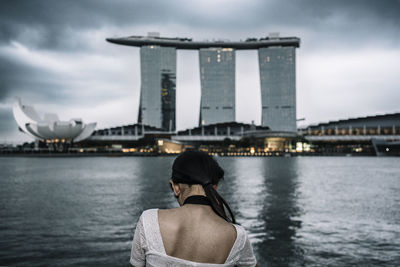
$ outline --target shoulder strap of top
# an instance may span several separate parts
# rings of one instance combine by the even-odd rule
[[[155,251],[159,253],[166,254],[162,239],[158,221],[158,209],[150,209],[145,211],[144,211],[142,215],[143,217],[143,225],[147,242],[147,245],[150,251],[152,250]]]
[[[243,248],[245,246],[247,235],[244,228],[241,226],[235,224],[231,224],[236,228],[236,239],[234,244],[226,260],[226,263],[232,262],[236,262],[240,256],[240,252]]]

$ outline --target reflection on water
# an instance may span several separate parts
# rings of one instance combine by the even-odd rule
[[[225,170],[225,180],[220,187],[221,192],[233,209],[239,222],[247,229],[255,250],[260,266],[397,266],[400,261],[400,167],[396,158],[217,158]],[[168,184],[173,157],[96,158],[0,158],[0,266],[127,266],[134,227],[142,211],[151,208],[169,208],[178,206]]]
[[[293,263],[299,264],[303,263],[302,256],[304,252],[296,243],[296,235],[299,228],[301,228],[301,222],[300,218],[301,212],[298,202],[299,195],[298,191],[297,162],[297,158],[273,158],[264,162],[263,171],[264,184],[266,188],[264,199],[263,208],[259,215],[260,220],[264,221],[264,231],[266,235],[262,242],[256,243],[256,249],[259,253],[260,262],[283,266]]]
[[[262,230],[263,225],[259,220],[258,215],[261,211],[263,200],[260,196],[264,193],[264,183],[262,174],[263,162],[262,158],[221,158],[219,161],[225,171],[225,178],[220,189],[221,193],[226,199],[235,213],[238,222],[247,229],[253,229],[252,233],[250,233],[252,240],[262,240],[265,234]]]
[[[301,221],[299,217],[302,214],[297,202],[298,195],[297,158],[221,158],[219,161],[226,171],[225,181],[222,187],[222,193],[228,200],[230,204],[236,213],[238,221],[247,229],[249,229],[249,235],[254,245],[258,260],[261,266],[267,265],[272,266],[276,265],[283,266],[293,263],[299,264],[303,262],[302,256],[303,252],[301,248],[295,242],[297,229],[301,227]]]
[[[143,210],[154,208],[158,208],[162,209],[167,208],[177,207],[176,201],[173,197],[172,192],[169,185],[169,181],[171,177],[171,165],[174,158],[170,157],[170,158],[155,157],[150,160],[147,158],[137,158],[140,168],[137,177],[138,184],[133,190],[137,198],[136,202],[132,203],[132,206],[138,208],[140,212],[137,214],[137,218]]]

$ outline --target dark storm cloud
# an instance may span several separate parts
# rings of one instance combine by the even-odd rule
[[[67,48],[78,49],[80,44],[76,41],[71,44],[70,39],[75,37],[73,34],[77,32],[109,25],[123,25],[148,23],[164,21],[175,16],[168,11],[168,1],[152,1],[151,3],[146,1],[107,1],[103,0],[89,1],[61,1],[43,0],[21,1],[12,1],[2,2],[0,14],[0,38],[2,42],[9,42],[13,40],[25,40],[25,36],[32,41],[37,41],[36,45],[41,48],[58,48],[65,49]]]
[[[268,25],[275,26],[285,26],[294,27],[297,29],[306,27],[312,31],[316,31],[343,30],[342,34],[350,33],[359,37],[361,32],[355,31],[358,30],[380,27],[390,28],[393,31],[397,31],[400,24],[400,1],[396,0],[381,1],[369,0],[354,0],[350,1],[344,0],[327,1],[321,0],[274,1],[260,1],[249,1],[238,4],[234,14],[230,13],[226,13],[221,9],[219,12],[204,19],[204,16],[197,16],[195,11],[186,22],[193,26],[200,25],[206,25],[210,28],[215,27],[222,27],[233,30],[242,29],[263,28]],[[235,1],[225,3],[235,7]],[[369,37],[373,37],[373,33],[369,32]],[[211,4],[209,10],[213,10]],[[379,35],[379,31],[375,34]]]
[[[298,1],[275,2],[270,7],[274,10],[271,12],[277,14],[276,19],[282,18],[280,19],[280,23],[284,23],[284,20],[291,24],[296,22],[302,24],[306,21],[306,24],[312,23],[326,19],[337,14],[342,15],[348,20],[343,22],[353,22],[363,18],[367,18],[373,22],[381,22],[388,22],[393,24],[393,26],[398,25],[400,21],[399,14],[400,2],[397,0],[379,1],[371,0],[354,0],[350,1],[344,0],[329,1],[313,0],[300,0]]]
[[[3,1],[0,13],[0,41],[9,42],[13,40],[30,41],[32,45],[47,49],[81,49],[85,46],[84,41],[72,40],[76,32],[107,26],[121,26],[153,24],[166,24],[170,23],[185,25],[199,30],[216,29],[222,32],[234,32],[238,30],[263,28],[268,25],[276,26],[309,27],[322,35],[329,33],[332,38],[340,38],[352,36],[362,40],[377,38],[385,34],[394,33],[398,34],[400,26],[400,2],[396,0],[377,1],[373,0],[355,0],[351,1],[341,0],[332,1],[310,0],[286,1],[224,1],[225,5],[214,2],[204,2],[203,10],[198,10],[198,2],[190,1],[121,1],[91,0],[69,1],[32,0],[28,1]]]
[[[13,115],[11,109],[7,107],[8,108],[0,106],[0,143],[4,141],[1,137],[10,133],[15,132],[17,131],[18,127],[13,117]]]
[[[243,16],[238,18],[242,25],[234,25],[239,28],[256,29],[266,29],[269,31],[279,31],[286,35],[288,31],[292,35],[300,36],[303,42],[302,49],[339,48],[358,48],[366,46],[384,45],[390,47],[398,47],[400,39],[400,1],[396,0],[381,1],[367,0],[354,0],[350,1],[342,0],[329,1],[315,0],[300,0],[296,1],[267,1],[256,5]]]
[[[69,101],[70,97],[60,81],[60,77],[55,77],[51,72],[31,66],[0,53],[0,57],[2,64],[0,64],[0,103],[9,102],[11,97],[23,94],[31,100],[51,101],[56,99],[60,102]]]

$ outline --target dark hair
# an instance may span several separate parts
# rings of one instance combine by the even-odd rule
[[[178,156],[175,160],[172,167],[172,176],[171,178],[174,183],[181,183],[190,185],[197,184],[202,185],[207,197],[211,202],[213,210],[222,218],[229,222],[236,223],[234,215],[228,204],[219,194],[214,188],[213,185],[217,185],[220,180],[223,179],[224,173],[223,169],[218,164],[213,157],[204,152],[200,151],[190,150],[191,151],[186,151]],[[230,220],[226,214],[225,209],[230,213]]]

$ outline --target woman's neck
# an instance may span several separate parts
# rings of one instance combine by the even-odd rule
[[[182,206],[186,199],[192,196],[198,195],[201,196],[206,196],[204,190],[201,185],[192,185],[192,186],[184,190],[178,199],[180,205]]]

